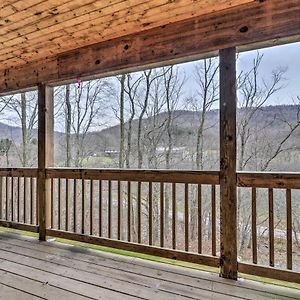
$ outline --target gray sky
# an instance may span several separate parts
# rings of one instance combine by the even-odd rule
[[[264,55],[260,68],[260,73],[261,77],[268,81],[271,77],[272,71],[273,70],[279,67],[287,67],[284,84],[286,87],[277,93],[265,105],[288,104],[292,103],[292,98],[300,95],[300,42],[297,43],[262,49],[258,51]],[[240,54],[237,64],[237,71],[246,70],[250,68],[253,61],[257,54],[257,49],[252,51],[244,52]],[[188,78],[192,76],[189,75],[192,74],[195,62],[191,62],[182,65]],[[195,83],[191,81],[187,83],[189,92],[195,88]]]

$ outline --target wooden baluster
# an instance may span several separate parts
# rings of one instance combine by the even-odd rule
[[[82,200],[81,205],[81,234],[84,234],[85,232],[85,181],[83,178],[81,181],[82,185],[82,189],[81,191],[82,195],[81,200]]]
[[[212,255],[215,256],[216,256],[216,189],[215,185],[212,185],[211,188],[211,204],[212,222]]]
[[[176,183],[172,183],[172,248],[175,249],[176,249],[176,231],[177,217],[176,200]]]
[[[14,221],[14,177],[11,177],[11,221]]]
[[[110,179],[108,182],[108,238],[111,238],[112,230],[112,184]]]
[[[36,212],[36,225],[40,224],[39,223],[39,210],[38,195],[39,192],[37,186],[38,179],[36,177],[35,182],[35,188],[36,186],[35,196],[36,210],[35,208]]]
[[[27,214],[27,179],[24,175],[23,179],[24,183],[24,189],[23,204],[24,221],[25,224],[27,220],[26,216]]]
[[[6,205],[5,207],[6,219],[8,222],[8,217],[9,211],[8,207],[9,203],[8,204],[8,199],[9,195],[8,197],[9,192],[8,189],[9,191],[8,184],[8,178],[6,175],[5,179],[6,177],[5,187],[6,191],[5,189],[6,199]]]
[[[152,191],[152,182],[149,182],[149,196],[149,217],[148,221],[149,225],[149,245],[152,245],[153,243],[153,230],[152,226],[153,222],[153,208]]]
[[[198,184],[197,188],[198,208],[198,253],[202,253],[202,188],[201,184]]]
[[[34,203],[33,205],[34,201],[34,196],[33,192],[34,186],[33,187],[34,181],[32,177],[30,177],[30,224],[33,224],[33,217]]]
[[[286,232],[287,238],[287,269],[292,270],[292,226],[292,206],[291,193],[291,189],[287,189],[286,192],[286,208],[287,228],[287,234]]]
[[[51,216],[50,225],[52,229],[54,225],[54,180],[52,177],[50,180],[50,193],[51,209]]]
[[[269,204],[269,265],[273,267],[274,267],[274,211],[273,190],[271,187],[268,192]]]
[[[251,230],[252,234],[252,253],[253,263],[256,264],[257,264],[257,235],[256,212],[257,211],[256,204],[256,188],[253,187],[252,190],[252,226]]]
[[[160,184],[160,247],[164,247],[164,184],[162,181]]]
[[[185,251],[189,251],[189,186],[186,182],[185,186],[184,199],[184,212],[185,216],[184,218],[185,226],[184,224],[185,232]]]
[[[122,210],[121,195],[121,183],[122,182],[118,181],[118,197],[117,195],[118,199],[118,219],[117,228],[118,226],[117,231],[117,237],[119,241],[121,238],[121,231],[122,217],[122,213],[121,215]]]
[[[58,178],[58,230],[62,229],[61,228],[61,178]]]
[[[65,186],[66,190],[65,195],[65,210],[66,208],[65,230],[68,231],[69,229],[69,179],[66,179],[65,182]]]
[[[94,199],[93,194],[93,181],[91,178],[90,183],[90,235],[93,235],[93,197]]]
[[[102,180],[99,180],[99,207],[99,236],[102,236]]]
[[[17,180],[17,222],[20,222],[20,178],[18,175]]]
[[[77,179],[74,179],[73,182],[73,232],[76,233],[77,229]]]
[[[129,180],[127,183],[127,197],[128,201],[127,206],[128,204],[127,211],[127,239],[129,243],[131,240],[131,183]]]
[[[137,210],[138,223],[137,221],[138,229],[138,243],[141,243],[141,182],[138,182],[138,198],[137,209],[138,211]]]

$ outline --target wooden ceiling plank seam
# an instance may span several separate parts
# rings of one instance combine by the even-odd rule
[[[46,59],[33,62],[27,65],[3,70],[0,79],[0,91],[4,92],[32,86],[40,82],[49,84],[73,79],[79,76],[103,76],[111,72],[119,73],[152,64],[164,64],[180,60],[194,59],[205,53],[228,47],[237,47],[241,46],[245,49],[255,43],[283,38],[288,41],[294,40],[294,35],[300,36],[300,15],[292,13],[295,8],[290,8],[288,2],[281,10],[286,10],[287,14],[281,14],[280,10],[263,2],[255,2],[250,4],[207,15],[185,20],[116,39],[81,48]],[[248,31],[240,30],[241,20],[243,21],[243,26],[248,26]],[[216,30],[204,30],[203,23],[208,29],[217,25]],[[266,19],[270,19],[274,21],[266,26]],[[235,25],[231,19],[236,20],[240,19]],[[259,14],[249,14],[249,10]],[[199,30],[203,30],[204,34],[199,34]],[[228,28],[228,23],[233,25]]]
[[[215,29],[213,28],[213,27],[209,29],[211,30]],[[50,53],[52,52],[48,52],[48,54]],[[67,40],[67,37],[66,38]],[[48,45],[47,46],[48,48]],[[50,46],[50,45],[49,44],[49,46]]]
[[[234,2],[227,0],[223,0],[222,2],[218,2],[218,7],[223,8],[223,6],[227,7],[229,5],[234,5],[235,2]],[[69,20],[63,16],[58,15],[55,19],[54,22],[53,20],[54,19],[50,17],[52,20],[53,24],[50,25],[54,25],[61,22],[62,21]],[[41,29],[46,28],[48,24],[47,23],[45,27],[44,25],[40,24],[45,18],[44,18],[39,21],[39,22],[33,24],[35,24],[34,31],[36,27],[37,27]],[[171,8],[170,5],[179,6],[178,1],[174,4],[175,2],[171,4],[170,4],[168,0],[163,1]],[[69,18],[74,19],[74,17],[73,13],[76,13],[76,10],[71,12],[66,12],[69,14]],[[191,4],[195,7],[197,5],[195,0],[191,0]],[[109,13],[116,12],[119,10],[112,8]],[[254,1],[256,0],[243,0],[243,2],[247,2]],[[6,41],[10,40],[9,36],[6,36]],[[136,6],[144,4],[144,3],[139,2]],[[184,6],[188,6],[186,7],[192,6],[190,5],[186,5],[186,0],[185,1]],[[97,14],[98,8],[94,10]],[[201,3],[204,0],[199,1],[199,0],[197,1]],[[99,17],[98,13],[95,18]],[[125,4],[128,9],[128,6],[125,2]],[[63,28],[64,27],[66,25],[62,24]],[[235,0],[239,2],[242,0]],[[159,1],[155,0],[154,3]],[[22,24],[22,27],[24,27],[24,24]],[[119,2],[123,2],[125,1],[121,1]],[[198,7],[199,9],[202,7]],[[49,17],[47,18],[46,19],[49,19]],[[62,20],[59,19],[62,18]],[[213,2],[215,1],[210,1]],[[209,4],[208,7],[210,6]]]
[[[76,25],[76,33],[74,34],[71,35],[77,39],[77,38],[81,33],[82,30]],[[180,14],[183,6],[181,7],[177,7],[177,16],[175,20],[176,21],[180,20],[181,19]],[[160,16],[157,11],[148,10],[152,12],[152,15],[148,17],[151,17],[156,15],[158,16],[157,18],[159,21],[160,17]],[[56,41],[56,39],[52,39],[51,35],[49,38],[51,38],[51,44],[54,44]],[[18,55],[18,53],[13,53],[11,48],[8,53]],[[104,31],[100,29],[102,29],[103,28],[98,28],[97,26],[96,30],[100,32]],[[142,19],[144,20],[141,22],[148,22],[148,19]],[[193,13],[194,9],[190,9],[189,13],[190,12]],[[124,17],[122,16],[118,19],[124,20]],[[157,24],[154,25],[157,26],[162,25],[162,23],[161,23]],[[41,42],[40,40],[36,43],[41,44],[42,40]],[[134,20],[138,18],[139,17],[133,17]],[[93,40],[93,42],[97,42],[97,40]],[[144,13],[144,14],[143,18],[147,14]],[[122,24],[117,24],[117,26],[121,25]],[[115,22],[116,20],[116,19],[112,21]],[[113,23],[109,23],[112,25],[113,25]],[[127,23],[130,23],[128,20]],[[135,26],[136,26],[136,24],[132,25]],[[29,50],[32,51],[32,48]],[[112,37],[116,37],[115,35]],[[83,45],[81,44],[79,45],[79,46]],[[70,27],[73,28],[74,26]],[[64,29],[67,30],[67,29],[68,28]],[[94,34],[94,33],[95,32],[91,33]],[[76,36],[73,35],[77,34],[76,35]],[[45,41],[44,39],[43,43]],[[137,12],[138,14],[138,9]],[[125,15],[126,17],[126,12]],[[149,22],[151,21],[150,19]],[[32,39],[31,42],[32,44]],[[78,46],[78,44],[76,45],[77,46]],[[27,52],[29,51],[28,49]]]
[[[64,14],[57,16],[54,21],[52,17],[52,20],[53,24],[44,24],[47,26],[44,26],[38,23],[37,25],[40,29],[40,30],[42,34],[43,31],[41,29],[45,29],[49,32],[54,31],[58,28],[58,30],[62,27],[67,27],[68,25],[64,23],[69,20],[71,23],[69,26],[72,26],[77,23],[77,20],[80,20],[79,23],[83,23],[89,20],[95,19],[99,18],[99,11],[100,7],[95,7],[97,8],[92,11],[90,11],[75,18],[74,19],[73,11],[69,11]],[[128,10],[128,5],[122,0],[120,0],[115,2],[113,7],[109,6],[103,7],[102,10],[108,10],[103,12],[102,13],[106,14],[102,16],[104,17],[108,15],[112,18],[111,14],[117,13],[119,10],[126,9]],[[115,4],[118,4],[122,6],[120,8],[116,8]],[[145,5],[145,3],[138,3],[137,6]],[[165,3],[169,0],[159,0]],[[39,32],[35,32],[35,29],[31,32],[38,34],[39,34]],[[96,14],[94,15],[96,16],[91,16],[92,13]],[[30,36],[31,39],[35,36]],[[8,36],[7,41],[9,41],[9,37]],[[158,1],[153,1],[154,3]],[[53,25],[54,29],[50,27],[52,27]],[[64,16],[67,15],[67,17]],[[48,30],[50,29],[51,31]]]
[[[28,24],[35,24],[33,23],[42,18],[45,13],[49,13],[51,10],[52,14],[49,17],[53,17],[54,15],[59,9],[67,11],[71,9],[75,4],[74,0],[63,0],[59,1],[55,0],[41,0],[41,3],[39,3],[39,6],[35,6],[32,11],[24,10],[19,11],[19,12],[12,15],[11,18],[10,24],[6,24],[5,28],[1,28],[0,34],[6,34],[14,30],[17,30],[24,27]],[[59,5],[56,3],[60,3]]]
[[[13,3],[9,5],[13,8],[13,12],[9,14],[5,14],[5,10],[2,10],[1,8],[0,14],[0,18],[3,18],[8,19],[12,17],[10,16],[15,16],[19,13],[22,13],[26,11],[31,7],[33,7],[46,1],[42,0],[36,0],[32,1],[28,0],[30,1],[17,1],[14,3]]]
[[[38,36],[39,35],[43,34],[43,29],[48,33],[52,33],[49,30],[55,31],[55,29],[51,29],[51,27],[58,28],[64,28],[68,26],[63,22],[67,21],[71,21],[71,24],[76,24],[76,18],[78,17],[74,18],[74,14],[78,13],[77,14],[82,17],[92,12],[96,12],[99,18],[99,10],[101,10],[109,8],[109,12],[107,14],[111,15],[112,11],[109,5],[107,6],[102,6],[96,7],[91,11],[86,9],[91,6],[94,2],[93,0],[84,0],[86,4],[82,6],[78,7],[78,9],[71,11],[69,9],[54,17],[49,17],[41,19],[38,23],[33,22],[29,27],[24,27],[23,30],[30,30],[28,31],[24,31],[24,34],[19,36],[18,34],[16,35],[15,31],[11,32],[6,35],[6,41],[12,40],[11,36],[13,33],[15,37],[22,38],[23,35],[27,35],[32,33]],[[114,1],[108,1],[115,3],[124,3],[124,0],[116,0]],[[37,33],[36,28],[40,28]],[[42,25],[45,20],[46,24]],[[83,11],[84,14],[80,15]],[[65,16],[66,15],[69,17],[65,18]],[[49,25],[49,20],[51,22]],[[85,19],[84,21],[89,20]],[[32,38],[31,36],[28,37]],[[125,3],[124,6],[125,8]]]

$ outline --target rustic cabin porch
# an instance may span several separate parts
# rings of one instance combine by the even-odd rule
[[[248,50],[300,41],[300,1],[271,0],[165,1],[70,1],[14,0],[1,3],[0,38],[0,97],[31,90],[37,90],[37,164],[30,168],[0,168],[0,226],[36,233],[38,239],[7,233],[0,233],[0,299],[52,299],[61,298],[122,299],[266,299],[300,299],[300,290],[262,284],[240,279],[239,274],[244,274],[300,284],[299,230],[293,227],[293,220],[299,219],[299,207],[300,172],[237,172],[237,53]],[[56,167],[54,163],[54,90],[61,84],[77,83],[79,87],[83,81],[98,78],[211,57],[218,57],[218,83],[215,90],[219,103],[219,167],[216,171],[157,169],[126,169],[121,163],[118,169]],[[70,240],[215,268],[216,274],[116,255],[58,243],[53,238]],[[249,205],[247,258],[240,256],[238,245],[239,226],[238,219],[238,194],[245,198]],[[204,242],[203,227],[203,203],[209,213],[209,238]],[[281,213],[284,217],[278,230],[274,208],[275,196],[281,201]],[[264,209],[264,229],[258,222],[260,209]],[[260,206],[262,197],[267,204]]]
[[[212,273],[140,259],[128,256],[124,256],[56,242],[52,240],[43,243],[34,238],[26,237],[13,233],[6,233],[0,232],[0,270],[1,274],[0,283],[1,299],[59,299],[118,299],[254,299],[299,299],[299,294],[296,289],[261,283],[244,279],[237,282],[220,278]]]

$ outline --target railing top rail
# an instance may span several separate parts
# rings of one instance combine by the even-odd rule
[[[238,172],[237,177],[237,185],[240,187],[247,187],[266,188],[289,189],[300,189],[300,173],[292,172],[262,172]]]
[[[5,177],[37,177],[38,168],[0,168],[0,176]]]
[[[178,183],[203,184],[219,184],[219,171],[176,170],[156,169],[155,170],[125,169],[111,169],[107,168],[103,169],[89,168],[90,169],[80,168],[47,168],[46,172],[47,178],[87,179],[102,180],[134,181],[141,182],[155,182]],[[237,186],[242,187],[268,188],[287,189],[300,189],[300,172],[252,172],[237,171]],[[37,177],[38,168],[0,168],[0,176],[5,177]]]
[[[80,179],[110,180],[126,181],[149,182],[183,183],[200,184],[219,184],[219,171],[202,171],[180,170],[147,170],[125,169],[87,169],[57,168],[48,168],[46,172],[48,178],[57,178]]]

